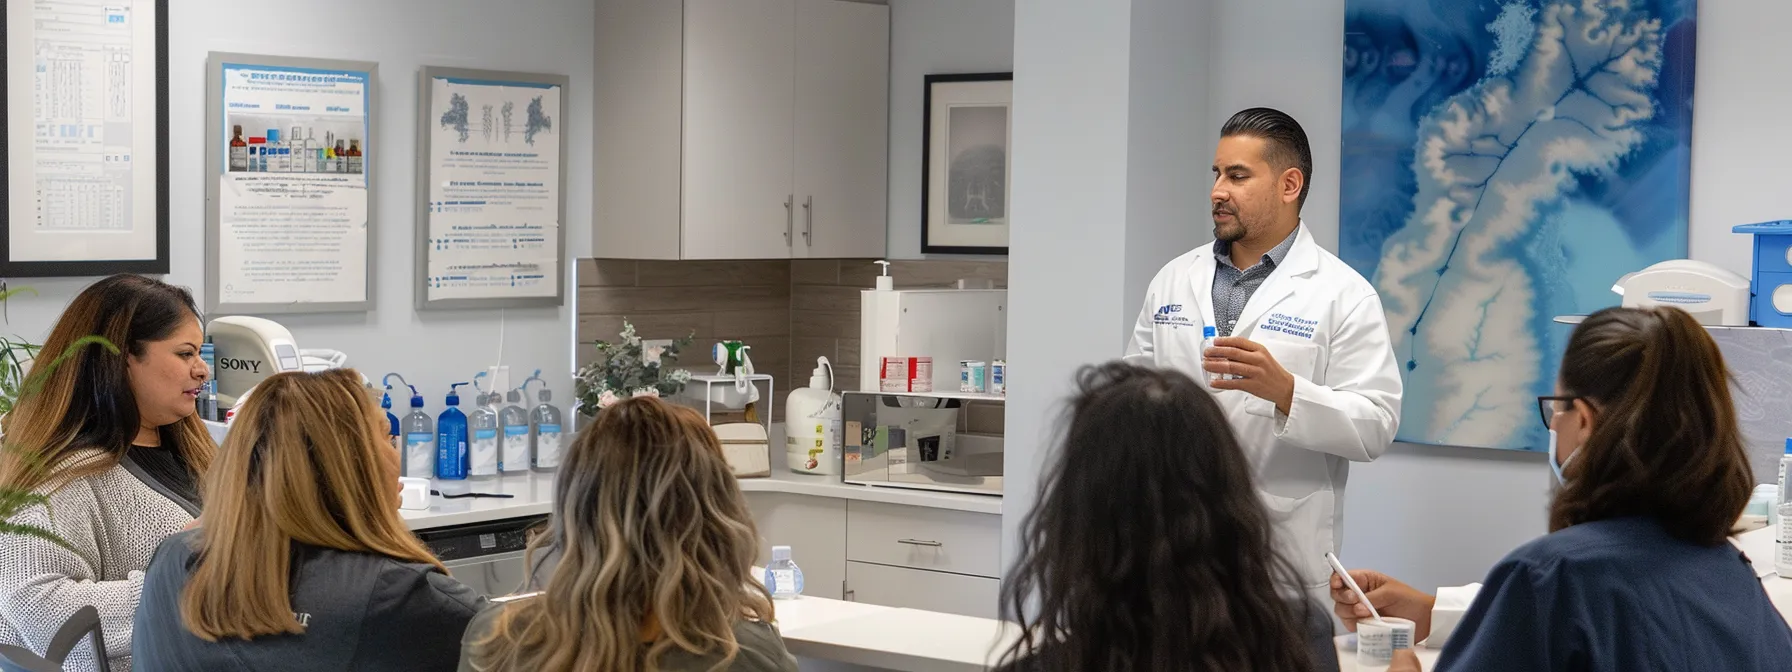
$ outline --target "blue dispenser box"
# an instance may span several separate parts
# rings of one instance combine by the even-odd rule
[[[1792,219],[1734,226],[1733,233],[1754,235],[1754,250],[1750,313],[1751,319],[1756,325],[1764,327],[1792,328]]]

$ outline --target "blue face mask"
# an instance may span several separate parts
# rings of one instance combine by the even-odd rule
[[[1549,434],[1548,445],[1548,460],[1557,481],[1559,485],[1565,485],[1565,481],[1564,470],[1566,466],[1566,462],[1558,462],[1557,456],[1558,444],[1558,436],[1556,431],[1552,429],[1547,433]],[[1569,456],[1568,461],[1571,461],[1573,456]]]

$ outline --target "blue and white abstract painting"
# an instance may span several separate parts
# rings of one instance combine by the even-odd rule
[[[1399,439],[1416,443],[1541,451],[1547,444],[1535,397],[1551,394],[1569,327],[1554,323],[1555,316],[1587,313],[1619,302],[1611,287],[1620,276],[1666,259],[1686,257],[1687,245],[1695,6],[1694,0],[1348,0],[1345,49],[1339,256],[1372,281],[1380,292],[1406,382]]]

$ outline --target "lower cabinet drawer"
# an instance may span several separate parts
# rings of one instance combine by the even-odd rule
[[[995,579],[848,561],[847,565],[846,598],[851,601],[884,606],[915,609],[994,619],[999,615],[999,581]]]
[[[1001,516],[951,510],[850,500],[848,504],[846,560],[994,578],[1000,576]]]

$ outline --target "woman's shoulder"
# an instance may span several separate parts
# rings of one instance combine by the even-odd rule
[[[733,672],[795,672],[797,668],[795,659],[789,652],[781,636],[774,625],[763,621],[741,619],[734,624],[733,632],[740,650],[727,669]],[[664,667],[669,670],[708,670],[722,659],[717,654],[695,655],[685,651],[675,650],[666,656]]]

